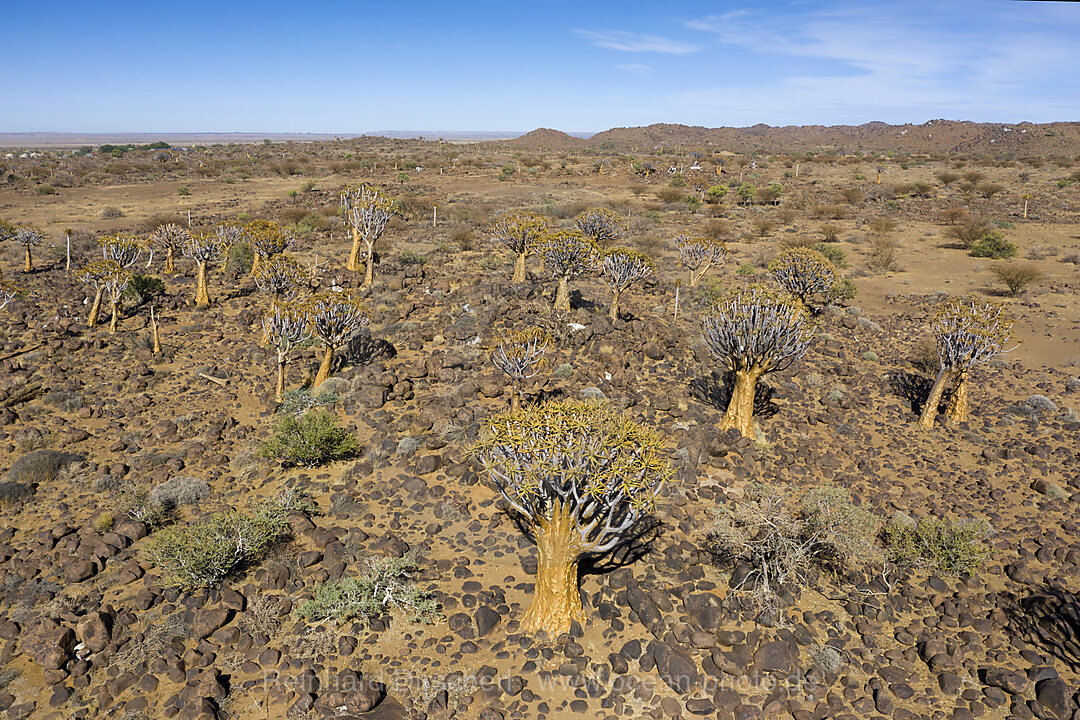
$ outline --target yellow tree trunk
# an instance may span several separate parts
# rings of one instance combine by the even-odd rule
[[[366,267],[364,283],[365,288],[373,285],[374,267],[374,258],[373,245],[369,245],[367,250]]]
[[[555,300],[554,309],[557,310],[569,311],[571,308],[569,296],[568,279],[564,276],[559,278],[557,292]]]
[[[278,362],[278,366],[277,379],[275,393],[275,401],[279,403],[282,402],[285,389],[285,372],[286,364],[283,358],[279,357]]]
[[[514,412],[521,410],[521,390],[520,381],[514,380],[511,385],[511,411]]]
[[[759,369],[752,368],[747,370],[736,371],[734,385],[731,397],[720,428],[724,430],[734,427],[746,438],[753,439],[754,435],[753,425],[754,395],[757,382],[762,373]]]
[[[552,507],[548,516],[539,518],[534,527],[539,553],[538,569],[533,600],[523,617],[521,623],[522,631],[530,634],[545,631],[551,639],[569,630],[572,621],[585,622],[585,616],[580,597],[578,582],[578,563],[581,550],[573,520],[557,501]]]
[[[168,275],[174,274],[174,250],[171,246],[166,248],[166,256],[165,260],[164,273]]]
[[[155,321],[152,328],[152,355],[156,356],[161,353],[161,344],[160,340],[159,327],[156,321]]]
[[[32,264],[31,249],[28,244],[25,248],[25,256],[24,271],[28,273],[32,272],[33,268]]]
[[[349,256],[346,263],[346,269],[354,272],[360,269],[359,259],[361,238],[356,228],[351,228],[352,244]]]
[[[933,428],[938,413],[938,409],[945,385],[949,375],[945,370],[941,370],[934,384],[923,408],[918,424],[922,428],[929,430]]]
[[[96,291],[94,299],[87,319],[88,327],[93,328],[96,326],[99,321],[104,289],[99,287]]]
[[[690,287],[696,287],[699,281],[700,275],[696,273],[693,269],[689,270],[688,285]]]
[[[118,330],[119,316],[119,309],[117,300],[115,298],[111,298],[111,318],[109,330],[110,333],[114,333]]]
[[[318,370],[312,385],[312,389],[316,389],[330,376],[333,360],[334,348],[328,344],[324,350],[324,354]]]
[[[956,383],[947,408],[946,413],[947,419],[952,422],[965,422],[969,419],[968,406],[968,392],[967,373],[961,370],[956,377]]]
[[[609,316],[613,321],[618,319],[618,309],[621,291],[615,290],[613,294]]]
[[[254,258],[251,270],[251,275],[255,275],[261,266],[261,255],[257,252],[254,253]]]
[[[512,283],[521,283],[525,281],[526,275],[526,253],[519,253],[516,258],[514,273],[512,279]]]
[[[210,300],[208,292],[207,275],[207,264],[204,260],[197,264],[197,289],[195,303],[196,309],[207,309],[210,305]]]

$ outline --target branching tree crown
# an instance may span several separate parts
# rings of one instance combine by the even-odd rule
[[[803,302],[811,295],[815,293],[827,295],[839,279],[839,273],[833,264],[821,253],[810,248],[794,247],[783,251],[768,265],[768,269],[780,286]]]
[[[41,230],[31,225],[17,226],[13,235],[13,241],[24,246],[25,254],[24,271],[28,273],[33,271],[32,255],[31,248],[40,244],[44,240],[44,235]]]
[[[236,236],[235,228],[231,226],[219,226],[213,234],[207,233],[202,233],[190,236],[184,248],[184,254],[195,261],[197,265],[197,285],[195,303],[197,308],[202,309],[209,307],[210,303],[207,278],[209,263],[216,260],[225,246],[227,238]]]
[[[271,312],[263,317],[262,322],[265,337],[275,350],[278,370],[275,398],[279,403],[282,399],[285,389],[285,367],[288,361],[288,354],[298,345],[311,338],[307,313],[301,308],[289,303],[281,303],[274,306]]]
[[[342,192],[340,198],[345,224],[352,234],[353,243],[346,266],[348,270],[359,271],[360,245],[362,241],[367,249],[365,283],[369,285],[373,282],[374,252],[375,244],[384,231],[394,211],[394,202],[377,188],[367,184],[362,184],[356,187],[346,187]]]
[[[279,300],[289,301],[295,298],[299,290],[307,279],[308,275],[299,262],[288,255],[282,254],[270,257],[253,273],[253,279],[259,289],[271,297],[271,307],[275,306]]]
[[[948,299],[931,320],[931,327],[936,339],[940,366],[949,370],[965,370],[986,362],[1003,351],[1012,339],[1012,322],[1006,317],[1003,307],[988,301],[983,301],[973,296]]]
[[[712,266],[724,262],[727,256],[727,247],[725,242],[713,238],[701,236],[678,235],[674,240],[682,266],[689,271],[689,285],[694,288],[700,279]]]
[[[605,247],[623,236],[627,230],[620,215],[607,208],[592,208],[584,211],[575,218],[575,222],[581,233],[592,239],[595,244],[601,247]]]
[[[470,449],[497,489],[531,527],[540,549],[538,575],[534,599],[521,624],[527,632],[545,630],[553,636],[569,629],[572,620],[584,621],[577,580],[577,566],[581,555],[610,551],[654,504],[660,487],[672,474],[660,436],[608,407],[581,401],[560,401],[512,412],[489,419],[484,425],[479,442]]]
[[[165,252],[165,273],[171,275],[174,271],[174,259],[177,252],[182,252],[185,245],[190,235],[186,228],[174,223],[166,223],[157,227],[149,236],[149,242],[151,247]]]
[[[292,233],[283,228],[275,222],[263,220],[257,220],[248,223],[243,229],[243,235],[247,240],[256,256],[256,261],[252,269],[253,274],[257,271],[260,264],[265,263],[268,258],[284,251],[294,242],[295,238]]]
[[[556,231],[547,234],[539,247],[539,252],[543,257],[547,268],[557,278],[574,278],[594,269],[597,255],[596,247],[590,239],[577,232],[567,231]]]
[[[104,236],[98,239],[102,249],[103,260],[113,260],[124,268],[134,265],[142,253],[142,245],[137,237],[129,235],[117,234]]]
[[[493,364],[510,378],[513,386],[511,405],[512,409],[518,409],[520,405],[520,387],[522,382],[537,375],[547,363],[546,351],[553,343],[552,337],[540,328],[531,328],[526,330],[511,331],[496,338],[490,354]]]
[[[646,278],[654,273],[654,264],[651,258],[640,252],[627,248],[616,248],[601,254],[598,264],[599,275],[607,281],[612,291],[612,300],[609,315],[612,320],[617,319],[620,294],[634,282]]]
[[[492,233],[493,238],[517,254],[512,282],[519,283],[525,280],[527,256],[536,250],[548,231],[549,224],[547,219],[534,213],[523,211],[513,211],[502,216],[493,224]]]
[[[349,292],[323,292],[311,297],[304,306],[310,328],[313,334],[322,340],[324,347],[324,355],[312,387],[317,387],[329,377],[332,368],[335,350],[345,345],[353,339],[369,321],[367,308],[361,300]]]

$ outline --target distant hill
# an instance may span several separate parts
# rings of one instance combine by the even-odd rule
[[[672,124],[656,124],[643,127],[615,128],[595,134],[585,142],[589,147],[642,152],[662,148],[710,149],[743,152],[755,150],[770,152],[821,150],[851,152],[858,150],[864,152],[967,153],[985,155],[999,155],[1073,157],[1080,154],[1080,122],[1062,122],[1041,124],[1025,123],[977,123],[965,121],[932,120],[922,124],[891,125],[875,122],[854,126],[796,126],[774,127],[761,124],[744,128],[710,128]]]
[[[578,149],[586,146],[586,140],[564,132],[547,128],[539,128],[514,139],[509,142],[511,146],[532,150],[553,150],[557,151]]]

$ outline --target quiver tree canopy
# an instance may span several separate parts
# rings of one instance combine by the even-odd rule
[[[555,304],[557,310],[570,310],[568,280],[579,276],[595,268],[596,260],[596,247],[590,239],[577,232],[563,231],[556,231],[546,235],[539,251],[543,257],[547,268],[558,281],[558,287]]]
[[[286,250],[295,240],[293,234],[272,221],[258,220],[248,223],[243,229],[243,235],[250,245],[255,256],[252,271],[252,275],[271,257]]]
[[[102,249],[103,260],[111,260],[126,268],[132,266],[138,259],[142,251],[142,246],[137,237],[127,235],[118,234],[104,236],[98,239]]]
[[[598,247],[605,247],[623,236],[626,230],[621,217],[612,210],[605,208],[591,208],[580,213],[575,219],[575,223],[582,234],[590,238]]]
[[[549,223],[545,217],[526,211],[515,211],[504,214],[494,224],[491,231],[493,238],[517,254],[512,282],[524,282],[526,270],[526,257],[535,251],[548,231]]]
[[[345,226],[349,228],[353,241],[346,267],[349,271],[357,271],[360,267],[359,263],[361,241],[366,247],[366,263],[365,284],[369,285],[373,281],[374,245],[384,231],[394,211],[394,202],[378,189],[367,184],[362,184],[356,187],[347,187],[341,192],[340,200],[344,215]]]
[[[760,286],[752,285],[733,292],[718,303],[702,321],[702,335],[705,346],[726,370],[734,374],[734,385],[731,397],[721,428],[736,427],[746,437],[753,438],[753,401],[757,380],[764,374],[785,369],[805,354],[814,335],[809,314],[804,305],[789,293],[774,291]]]
[[[803,302],[815,292],[826,296],[838,281],[839,274],[836,268],[821,252],[808,248],[793,248],[782,251],[768,266],[768,270],[780,286]]]
[[[189,237],[188,231],[180,225],[173,223],[166,223],[157,227],[149,236],[149,242],[151,247],[165,252],[165,265],[164,272],[171,275],[174,271],[174,257],[177,252],[182,252]]]
[[[311,332],[323,341],[324,355],[312,387],[317,387],[329,377],[332,368],[335,350],[345,345],[353,339],[368,322],[368,310],[362,301],[349,292],[322,292],[311,297],[304,306]]]
[[[31,225],[18,226],[13,233],[12,238],[15,242],[24,246],[24,271],[28,273],[33,270],[32,255],[31,248],[40,244],[44,240],[44,235],[41,230]]]
[[[618,315],[618,305],[620,296],[633,282],[646,278],[654,273],[654,265],[652,259],[640,252],[627,248],[616,248],[599,255],[598,270],[602,278],[606,280],[613,293],[610,315],[611,319],[616,319]]]
[[[727,258],[727,247],[725,242],[708,237],[700,236],[679,235],[673,240],[678,251],[682,266],[688,270],[689,274],[688,284],[692,287],[696,287],[701,277],[714,265],[722,263]]]
[[[515,410],[520,407],[520,395],[522,382],[537,375],[546,364],[546,351],[553,342],[552,338],[540,328],[529,329],[509,332],[496,338],[490,354],[493,364],[511,379],[512,393],[511,407]]]
[[[274,398],[279,403],[283,398],[285,387],[285,367],[288,361],[288,355],[291,350],[311,337],[307,315],[303,309],[289,303],[278,303],[262,320],[264,334],[268,342],[276,350],[276,361],[278,372]]]
[[[289,301],[295,298],[300,288],[307,279],[307,275],[299,262],[290,256],[283,254],[279,254],[271,257],[261,264],[253,274],[253,279],[259,289],[271,297],[271,308],[281,300]]]
[[[521,624],[526,632],[546,631],[552,636],[568,631],[573,620],[584,621],[577,576],[578,562],[583,555],[602,553],[615,549],[639,520],[655,506],[659,488],[673,473],[665,457],[665,446],[657,434],[607,406],[581,401],[559,401],[511,412],[487,420],[471,452],[504,498],[532,529],[539,547],[539,568],[534,599]]]

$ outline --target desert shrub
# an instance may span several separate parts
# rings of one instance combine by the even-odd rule
[[[865,193],[859,188],[852,187],[848,188],[844,188],[839,191],[838,196],[842,201],[852,205],[861,203],[865,197]]]
[[[751,225],[758,236],[763,238],[768,236],[776,227],[776,223],[771,219],[763,215],[759,215],[751,220]]]
[[[239,242],[230,246],[227,253],[225,267],[225,273],[235,279],[250,273],[254,262],[254,252],[248,243]]]
[[[988,182],[981,182],[976,185],[976,191],[985,198],[989,199],[1004,190],[1004,186],[998,183]]]
[[[705,223],[701,230],[704,236],[719,240],[723,239],[731,235],[731,227],[729,223],[720,219],[712,219]]]
[[[10,467],[7,476],[10,481],[27,485],[39,484],[55,480],[60,474],[63,468],[72,463],[85,460],[85,456],[76,454],[46,449],[36,449],[19,457]]]
[[[966,212],[959,215],[952,214],[956,219],[955,223],[949,226],[944,233],[945,237],[956,240],[965,248],[970,248],[982,238],[993,231],[991,223],[983,218],[974,218],[966,216]],[[946,214],[950,214],[947,209]]]
[[[166,287],[163,281],[155,276],[140,274],[133,274],[130,278],[122,296],[123,299],[133,302],[136,307],[152,302],[166,293]]]
[[[946,187],[960,179],[960,175],[956,172],[945,170],[946,171],[941,171],[936,174],[937,179]]]
[[[103,219],[117,219],[123,217],[124,213],[118,208],[114,206],[106,206],[101,210],[100,217]]]
[[[115,523],[115,517],[113,513],[106,511],[97,516],[92,523],[92,527],[96,532],[104,534],[111,530]]]
[[[992,534],[992,528],[985,520],[965,519],[947,519],[930,516],[916,521],[902,513],[895,516],[888,524],[884,533],[888,558],[897,565],[916,568],[951,576],[968,575],[982,567],[990,559],[992,551],[986,539]]]
[[[706,201],[711,204],[720,202],[728,193],[729,189],[726,185],[712,185],[705,191]]]
[[[839,226],[831,224],[823,224],[819,229],[823,237],[824,242],[829,243],[833,243],[838,241],[840,233],[843,230]]]
[[[783,585],[805,585],[813,568],[827,568],[841,575],[849,575],[865,567],[881,554],[873,541],[879,520],[866,509],[854,504],[848,491],[840,487],[827,485],[810,489],[797,500],[790,490],[769,488],[755,484],[746,489],[744,499],[716,510],[716,520],[706,536],[708,550],[719,563],[731,565],[744,564],[750,568],[737,590],[749,585],[752,598],[764,613],[776,613],[779,608],[778,592]]]
[[[45,395],[42,399],[44,402],[66,412],[71,412],[80,409],[85,406],[85,401],[82,395],[78,393],[62,390],[54,390]]]
[[[338,402],[339,394],[329,387],[325,387],[335,378],[328,378],[315,394],[311,390],[304,388],[298,388],[286,391],[283,396],[278,412],[284,415],[292,415],[298,419],[314,408],[332,406]]]
[[[736,273],[743,276],[751,276],[757,273],[757,267],[752,263],[744,263],[737,268]]]
[[[840,302],[854,299],[857,295],[857,287],[853,281],[848,278],[844,278],[835,283],[825,295],[825,301],[829,304],[835,304]]]
[[[662,202],[667,203],[672,203],[681,202],[686,197],[686,193],[681,189],[670,187],[661,187],[654,191],[654,195]]]
[[[704,309],[708,309],[715,305],[723,298],[725,294],[722,281],[718,279],[708,278],[703,278],[698,287],[694,289],[693,297],[698,306]]]
[[[264,456],[288,464],[311,467],[354,456],[359,448],[358,440],[338,425],[335,416],[323,409],[307,411],[300,419],[293,415],[286,415],[278,422],[274,436],[263,444],[261,451]]]
[[[1018,251],[1017,245],[1006,239],[1000,232],[992,231],[987,233],[970,247],[970,255],[974,257],[994,259],[1005,259],[1015,257]]]
[[[467,228],[460,228],[454,230],[451,234],[451,239],[461,250],[465,251],[472,250],[475,245],[475,236],[472,230]]]
[[[818,243],[811,246],[826,257],[832,264],[838,268],[844,268],[848,266],[843,249],[838,246],[825,243]]]
[[[879,216],[869,220],[868,227],[871,233],[875,235],[885,235],[896,229],[896,221],[891,218],[883,216]]]
[[[37,195],[54,195],[58,193],[57,189],[53,186],[48,184],[39,185],[36,189]]]
[[[1046,275],[1033,263],[1013,262],[999,263],[989,269],[998,281],[1006,285],[1011,296],[1016,297],[1028,288],[1042,280]]]
[[[428,260],[427,256],[419,252],[411,250],[406,250],[399,254],[398,260],[402,265],[411,266],[422,266],[427,264]]]
[[[182,476],[176,476],[154,487],[149,494],[148,501],[161,505],[167,512],[183,506],[194,504],[210,494],[210,485],[204,480]]]
[[[368,558],[366,572],[315,586],[312,598],[298,607],[297,614],[308,621],[332,620],[342,622],[357,618],[372,619],[380,616],[388,610],[399,609],[411,614],[414,622],[433,623],[442,616],[437,602],[416,586],[412,579],[418,569],[412,558]]]
[[[898,266],[899,243],[894,239],[883,235],[876,235],[869,238],[867,264],[868,268],[875,272],[888,272],[895,271]]]
[[[22,483],[9,481],[0,481],[0,508],[4,508],[17,503],[33,495],[34,493],[34,486]]]
[[[923,180],[915,180],[911,185],[910,191],[913,196],[920,198],[924,198],[929,197],[933,186],[928,182]]]
[[[254,559],[287,534],[289,526],[282,508],[273,504],[258,507],[251,515],[235,510],[210,514],[190,525],[168,527],[155,532],[148,543],[148,554],[162,574],[162,583],[187,591],[215,585],[241,565]]]

